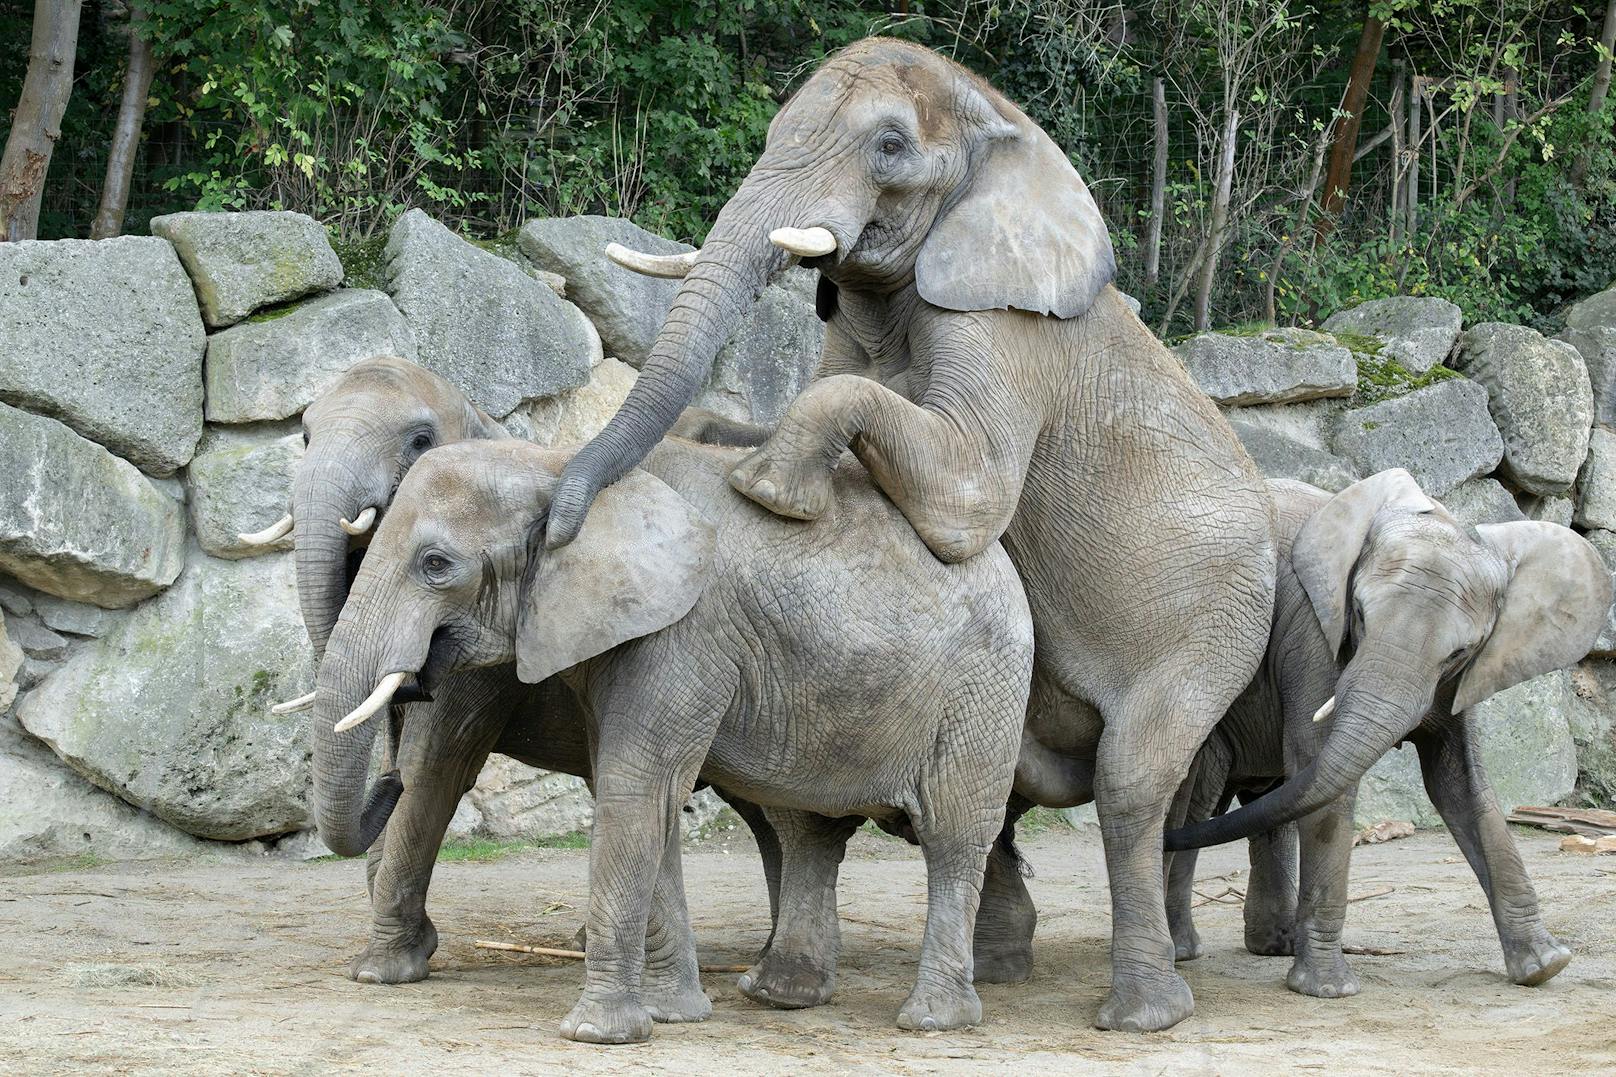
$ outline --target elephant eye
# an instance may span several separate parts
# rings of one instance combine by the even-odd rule
[[[440,577],[449,571],[450,565],[449,560],[440,554],[433,553],[427,555],[422,559],[421,566],[424,573],[430,577]]]
[[[423,452],[432,447],[433,441],[433,437],[431,433],[427,432],[419,432],[412,437],[411,445],[412,449],[417,452]]]
[[[882,137],[879,148],[882,153],[889,156],[894,156],[903,151],[904,143],[900,137],[894,134],[888,134]]]

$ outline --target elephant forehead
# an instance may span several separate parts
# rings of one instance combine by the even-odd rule
[[[1500,556],[1459,526],[1432,513],[1391,513],[1372,530],[1364,564],[1370,580],[1400,580],[1410,575],[1417,577],[1421,588],[1447,594],[1467,604],[1485,605],[1497,597],[1508,583],[1508,567]]]

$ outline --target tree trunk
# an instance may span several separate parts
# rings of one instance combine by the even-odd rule
[[[43,186],[55,142],[60,136],[60,125],[71,92],[81,6],[80,0],[36,0],[27,72],[12,120],[12,128],[0,161],[0,240],[36,239]]]
[[[1169,148],[1168,143],[1168,123],[1163,79],[1157,76],[1152,83],[1154,152],[1150,208],[1151,214],[1147,233],[1145,275],[1146,284],[1153,286],[1159,278],[1162,228],[1165,209],[1165,187]]]
[[[1588,111],[1590,115],[1597,114],[1603,107],[1612,79],[1612,64],[1611,53],[1616,47],[1616,0],[1609,0],[1602,25],[1601,42],[1604,48],[1596,67],[1589,98]],[[1580,189],[1585,180],[1591,161],[1589,153],[1583,152],[1575,161],[1570,178],[1572,185]]]
[[[1371,14],[1366,14],[1360,39],[1354,59],[1343,104],[1343,114],[1337,122],[1321,205],[1322,211],[1316,223],[1316,236],[1321,239],[1332,231],[1345,203],[1361,120],[1382,41],[1384,27],[1380,19]]]
[[[140,7],[130,4],[129,53],[123,93],[109,150],[107,170],[98,211],[90,232],[91,239],[111,238],[121,234],[154,66],[151,45],[141,37],[136,25],[142,17]]]
[[[1421,77],[1416,74],[1411,77],[1408,98],[1408,129],[1409,151],[1408,177],[1406,187],[1406,200],[1407,218],[1405,234],[1411,242],[1417,233],[1418,225],[1419,181],[1421,147],[1422,83]]]
[[[1227,108],[1212,210],[1208,252],[1198,281],[1194,309],[1194,326],[1197,332],[1210,328],[1210,301],[1220,253],[1228,226],[1239,117],[1239,110],[1231,102]]]

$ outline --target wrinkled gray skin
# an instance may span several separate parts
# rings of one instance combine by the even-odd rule
[[[360,982],[395,984],[425,979],[438,936],[424,905],[438,849],[460,798],[474,782],[491,750],[532,766],[588,778],[590,774],[583,713],[571,691],[554,678],[538,685],[523,685],[510,667],[457,673],[435,689],[432,700],[391,708],[382,771],[398,778],[381,785],[390,799],[400,783],[403,790],[355,834],[332,834],[333,850],[352,856],[368,849],[368,882],[373,916],[368,946],[350,962],[349,975]],[[293,510],[299,590],[305,626],[321,654],[346,600],[350,575],[374,532],[350,537],[338,524],[374,506],[383,517],[404,474],[427,448],[467,440],[505,438],[508,434],[448,382],[411,361],[380,356],[357,364],[304,412],[306,451],[295,477]],[[678,984],[680,955],[663,923],[661,887],[647,936],[647,994],[655,1014],[660,984]],[[777,894],[779,852],[761,809],[721,793],[752,828],[762,854],[772,907]],[[694,408],[681,419],[680,429],[713,440],[744,438],[750,429]],[[316,759],[316,797],[326,796],[345,780],[343,760]]]
[[[663,1017],[697,1019],[709,1012],[697,976],[679,880],[678,813],[698,776],[763,806],[783,848],[779,921],[766,955],[739,981],[747,995],[778,1006],[817,1005],[834,987],[837,949],[835,878],[845,841],[861,816],[911,825],[927,857],[929,902],[917,984],[898,1014],[900,1027],[944,1030],[977,1022],[981,1011],[972,983],[972,928],[985,855],[1000,827],[1024,713],[1032,658],[1032,628],[1015,570],[997,547],[957,567],[939,563],[855,464],[838,470],[839,519],[809,526],[783,521],[734,496],[725,480],[739,453],[670,438],[601,499],[575,544],[544,550],[541,524],[566,456],[519,442],[470,442],[432,450],[408,473],[376,535],[321,663],[314,720],[317,760],[348,756],[347,789],[329,791],[317,804],[320,833],[354,834],[368,800],[364,768],[378,720],[337,733],[333,727],[389,673],[411,672],[429,684],[456,670],[516,662],[521,678],[534,683],[558,673],[586,710],[596,795],[585,990],[560,1028],[570,1038],[599,1042],[642,1041],[652,1030],[642,969],[653,882],[663,873],[685,981],[658,998]]]
[[[1264,668],[1214,733],[1186,784],[1188,820],[1214,816],[1229,787],[1250,788],[1290,775],[1281,788],[1231,814],[1167,835],[1170,849],[1206,845],[1300,819],[1300,889],[1294,919],[1294,962],[1286,980],[1292,990],[1321,998],[1354,995],[1360,987],[1341,950],[1357,781],[1379,757],[1406,739],[1417,747],[1427,792],[1471,865],[1490,903],[1512,982],[1539,985],[1567,965],[1571,954],[1543,925],[1536,896],[1479,760],[1470,706],[1509,686],[1580,659],[1597,637],[1610,602],[1610,578],[1592,545],[1565,527],[1532,521],[1469,528],[1425,496],[1405,470],[1374,475],[1333,496],[1299,482],[1274,482],[1282,554],[1274,628]],[[1194,854],[1171,853],[1170,909],[1181,952],[1198,948],[1189,911]],[[1313,716],[1334,694],[1334,715],[1317,723]]]
[[[833,466],[849,447],[940,560],[962,562],[1001,536],[1025,586],[1040,641],[1029,722],[1081,762],[1065,775],[1064,799],[1098,801],[1113,903],[1112,989],[1095,1020],[1102,1029],[1165,1029],[1193,1012],[1191,990],[1176,970],[1164,903],[1159,841],[1169,805],[1201,742],[1257,669],[1267,637],[1275,582],[1270,503],[1262,479],[1221,415],[1109,284],[1114,272],[1109,239],[1091,196],[1062,151],[1016,106],[964,69],[921,47],[874,38],[851,46],[823,65],[774,118],[762,156],[715,221],[633,389],[612,421],[568,466],[551,515],[547,541],[560,547],[575,535],[592,498],[644,456],[706,380],[716,353],[751,301],[789,259],[768,237],[778,227],[828,229],[837,250],[803,262],[821,271],[820,312],[829,318],[819,378],[796,400],[770,441],[731,473],[732,485],[771,512],[799,519],[835,518]],[[1018,944],[977,952],[983,978],[1015,980],[1029,975],[1030,950]],[[1002,904],[1003,925],[984,914],[983,939],[1015,938],[1032,916],[1030,906]],[[989,874],[989,893],[1015,897],[1011,880]],[[1007,836],[994,868],[1015,868]]]

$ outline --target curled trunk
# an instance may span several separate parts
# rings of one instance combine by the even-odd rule
[[[334,454],[308,461],[299,471],[293,490],[294,551],[300,610],[317,658],[323,653],[347,597],[350,536],[340,523],[355,514],[363,496],[351,468],[338,462]]]

